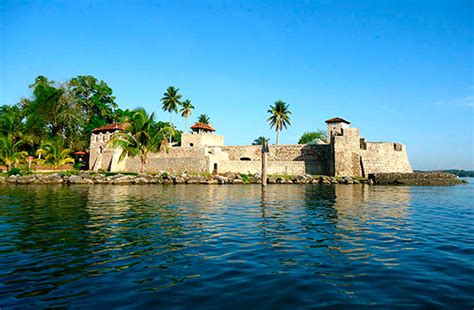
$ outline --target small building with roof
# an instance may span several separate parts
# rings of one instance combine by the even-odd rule
[[[190,133],[183,133],[181,136],[181,146],[186,147],[194,147],[217,146],[224,146],[224,136],[215,134],[215,129],[211,126],[213,125],[197,122],[190,127],[192,132]]]
[[[335,117],[327,120],[325,122],[327,125],[327,135],[329,142],[331,138],[331,137],[342,134],[343,129],[349,128],[350,122],[344,119],[339,117]]]

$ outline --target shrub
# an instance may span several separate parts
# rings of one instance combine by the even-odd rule
[[[15,175],[22,175],[21,172],[22,171],[18,168],[13,168],[8,171],[8,176]]]
[[[240,174],[241,177],[244,184],[249,184],[251,181],[251,179],[254,175],[249,172],[247,174],[241,173]]]
[[[83,162],[75,162],[73,165],[74,169],[76,170],[80,170],[85,166]]]

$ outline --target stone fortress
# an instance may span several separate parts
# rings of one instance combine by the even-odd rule
[[[359,128],[350,128],[350,122],[337,117],[326,121],[327,125],[328,142],[319,141],[317,144],[271,145],[267,163],[267,173],[271,175],[319,175],[365,177],[374,173],[400,172],[407,173],[413,172],[409,162],[405,146],[399,143],[389,142],[367,142],[365,138],[361,138]],[[149,153],[145,173],[155,173],[166,171],[172,173],[224,173],[228,172],[237,173],[261,173],[261,146],[250,145],[246,146],[225,146],[224,141],[224,136],[215,134],[215,129],[206,124],[196,123],[191,127],[192,133],[183,133],[181,139],[181,146],[171,147],[168,152]],[[92,130],[90,148],[89,169],[94,171],[129,172],[140,172],[140,157],[128,157],[120,161],[121,149],[113,148],[108,144],[114,132],[125,129],[125,124],[111,124]]]

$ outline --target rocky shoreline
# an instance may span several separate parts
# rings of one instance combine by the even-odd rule
[[[135,175],[125,174],[116,174],[110,175],[98,173],[80,172],[77,174],[69,175],[65,175],[57,173],[51,174],[32,174],[23,176],[19,175],[14,175],[7,177],[0,177],[0,184],[62,184],[66,185],[83,184],[98,184],[121,185],[138,184],[136,185],[149,184],[224,184],[260,184],[261,180],[260,175],[227,173],[222,175],[190,175],[186,174],[172,175],[166,172],[155,175],[147,174],[139,174]],[[362,178],[356,178],[348,176],[341,177],[304,175],[292,176],[272,176],[268,177],[268,184],[358,184],[381,185],[452,185],[465,183],[452,174],[444,173],[385,173],[370,175],[368,179]]]

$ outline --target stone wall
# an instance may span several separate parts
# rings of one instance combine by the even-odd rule
[[[285,174],[289,175],[304,174],[320,175],[321,174],[329,174],[329,168],[328,163],[330,155],[330,150],[329,145],[271,145],[268,157],[268,163],[269,167],[274,164],[274,168],[269,168],[269,174]],[[261,169],[261,146],[226,146],[221,148],[222,152],[228,154],[228,163],[224,163],[220,161],[219,171],[226,171],[235,172],[239,169],[244,172],[258,170],[259,173]],[[282,165],[279,169],[277,166]]]
[[[168,152],[163,151],[156,153],[150,153],[148,156],[148,161],[144,172],[152,173],[156,173],[160,171],[165,171],[175,173],[185,172],[194,173],[204,173],[209,172],[209,158],[204,153],[204,148],[188,147],[173,147],[168,150]],[[135,157],[133,158],[127,158],[113,166],[111,170],[116,172],[121,171],[140,172],[140,157]]]
[[[409,173],[413,172],[410,164],[408,158],[405,145],[398,143],[378,142],[366,142],[364,145],[365,149],[360,150],[363,173],[364,176],[374,173],[379,173],[398,172]]]
[[[298,144],[294,145],[270,145],[270,152],[268,158],[269,161],[313,161],[326,162],[329,155],[329,145],[319,145]],[[228,146],[222,147],[222,151],[229,154],[229,160],[240,160],[243,158],[248,158],[251,160],[261,160],[261,146],[256,146],[252,145],[250,146]]]
[[[331,152],[333,162],[331,162],[331,168],[334,170],[329,174],[339,176],[361,176],[362,174],[360,155],[360,134],[358,128],[344,128],[341,135],[331,137]]]
[[[182,172],[193,173],[208,173],[208,157],[202,156],[191,158],[165,158],[151,154],[148,160],[148,162],[145,168],[145,172],[150,173],[156,173],[164,171],[177,174]],[[128,158],[125,162],[123,169],[117,169],[120,171],[140,172],[140,160],[138,156],[134,158]]]
[[[316,175],[320,175],[325,168],[315,163],[300,161],[267,161],[267,174],[274,175],[303,175],[307,174]],[[240,173],[261,173],[261,161],[239,161],[232,160],[228,161],[224,161],[218,162],[218,172],[221,173],[229,172]]]
[[[184,147],[194,147],[215,146],[224,146],[224,136],[212,133],[208,133],[202,132],[200,133],[183,133],[181,137],[181,145]]]

